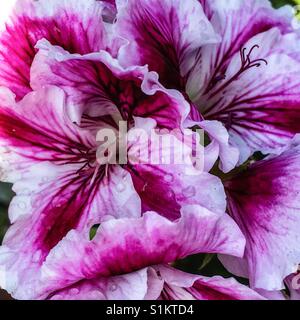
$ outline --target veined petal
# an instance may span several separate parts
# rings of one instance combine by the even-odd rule
[[[252,51],[250,58],[253,62],[252,66],[241,66],[240,55],[235,56],[227,70],[228,79],[218,85],[207,96],[200,98],[204,114],[208,119],[217,119],[223,122],[230,132],[231,142],[240,147],[242,151],[240,162],[245,161],[249,155],[256,151],[260,151],[264,153],[277,153],[294,135],[300,131],[298,117],[298,111],[299,83],[300,79],[298,75],[300,68],[299,61],[295,59],[290,44],[298,41],[296,34],[281,35],[277,28],[252,38],[244,47]],[[260,48],[255,46],[260,44]]]
[[[147,269],[143,269],[129,274],[119,276],[104,278],[100,278],[96,280],[86,281],[74,285],[51,294],[48,298],[50,300],[143,300],[146,294],[148,288]]]
[[[0,88],[0,145],[3,149],[1,153],[1,160],[5,159],[9,162],[4,169],[11,171],[6,180],[10,182],[14,182],[15,171],[22,171],[33,164],[45,161],[50,161],[57,164],[66,163],[82,162],[84,159],[84,153],[96,146],[95,138],[89,131],[81,129],[70,121],[65,112],[65,95],[63,91],[56,87],[48,87],[35,92],[29,93],[25,98],[18,103],[14,102],[14,96],[7,88]]]
[[[230,143],[240,148],[240,164],[256,151],[260,151],[264,153],[275,153],[299,131],[296,108],[297,102],[297,97],[299,57],[299,43],[297,34],[292,32],[291,22],[293,17],[291,8],[285,8],[278,10],[273,9],[269,1],[247,1],[243,0],[219,1],[202,1],[204,9],[216,31],[221,35],[222,40],[219,44],[202,47],[198,54],[199,61],[190,72],[187,88],[188,94],[206,119],[221,121],[229,131]]]
[[[160,266],[155,269],[159,272],[161,278],[165,281],[164,288],[160,297],[164,300],[242,300],[264,300],[264,298],[256,292],[246,286],[239,283],[233,278],[227,279],[219,276],[211,277],[211,278],[198,275],[194,275],[183,272],[167,266]]]
[[[140,200],[134,188],[129,174],[119,166],[111,166],[106,176],[93,180],[94,172],[79,174],[75,165],[69,165],[59,166],[44,162],[30,168],[30,171],[25,174],[19,182],[15,183],[13,188],[17,195],[12,200],[9,210],[12,225],[7,232],[0,250],[0,264],[3,268],[7,268],[5,283],[0,285],[15,296],[22,298],[23,283],[29,281],[34,282],[37,274],[43,262],[51,251],[70,230],[79,230],[88,240],[91,227],[105,220],[113,218],[125,217],[140,218],[141,208]],[[76,167],[80,170],[80,164]]]
[[[0,85],[6,86],[12,90],[16,95],[18,100],[24,97],[25,94],[31,91],[29,82],[30,68],[36,52],[35,46],[37,41],[43,38],[47,39],[54,45],[59,45],[71,52],[84,54],[105,49],[109,46],[104,26],[102,22],[102,13],[103,5],[100,1],[88,0],[84,1],[70,0],[53,0],[27,1],[17,1],[11,21],[7,26],[6,30],[0,36]]]
[[[126,168],[131,174],[135,188],[139,194],[142,200],[143,211],[155,211],[173,220],[179,218],[182,206],[196,204],[200,205],[218,214],[224,214],[226,207],[226,199],[223,186],[220,179],[208,173],[203,171],[203,148],[199,149],[193,162],[193,144],[194,133],[187,129],[182,136],[181,130],[164,133],[152,132],[146,136],[138,131],[135,131],[136,127],[127,134],[130,141],[128,153],[129,162]],[[196,167],[195,161],[199,162]]]
[[[251,1],[243,0],[198,0],[202,5],[204,11],[211,23],[216,33],[220,35],[221,41],[213,45],[206,46],[202,46],[197,54],[198,62],[194,66],[189,76],[187,90],[191,97],[195,98],[200,96],[221,80],[224,75],[232,59],[251,38],[259,34],[267,31],[275,27],[279,28],[284,34],[292,30],[291,24],[293,17],[293,13],[292,9],[286,7],[274,10],[269,0],[255,0]]]
[[[283,281],[285,277],[297,270],[300,257],[299,243],[300,239],[299,233],[300,221],[299,212],[300,208],[299,201],[299,158],[300,154],[299,137],[298,135],[281,155],[261,161],[253,165],[243,172],[226,182],[225,186],[228,197],[229,212],[238,224],[246,237],[247,241],[244,259],[237,261],[233,258],[222,258],[223,263],[230,270],[243,276],[249,276],[251,287],[260,288],[272,291],[284,288]]]
[[[117,33],[127,39],[129,43],[120,50],[119,58],[124,65],[143,65],[148,64],[151,71],[156,71],[159,75],[160,82],[168,88],[185,89],[185,76],[189,66],[193,58],[194,51],[204,44],[215,43],[218,39],[198,2],[195,0],[184,1],[176,0],[143,0],[138,2],[133,0],[126,1],[121,0],[117,1],[118,12],[116,25]]]
[[[68,104],[73,110],[76,105],[74,112],[78,116],[72,117],[76,121],[84,113],[94,116],[100,116],[119,112],[124,120],[132,121],[134,117],[149,117],[155,119],[159,127],[168,129],[181,128],[183,122],[187,117],[190,111],[190,105],[177,90],[166,90],[158,81],[157,74],[148,72],[147,67],[132,67],[124,68],[106,51],[86,55],[70,54],[59,47],[51,46],[46,40],[39,42],[40,52],[37,56],[32,68],[32,88],[38,88],[47,84],[57,85],[65,89],[68,95]]]
[[[243,253],[244,239],[238,228],[227,215],[220,216],[198,206],[188,206],[183,209],[181,218],[177,222],[172,222],[153,212],[149,212],[139,219],[128,219],[110,220],[101,224],[94,239],[90,241],[75,230],[70,232],[50,253],[41,270],[41,282],[35,288],[35,298],[44,298],[57,291],[75,284],[104,277],[108,277],[130,273],[152,265],[167,263],[194,253],[203,251],[208,252],[229,252],[233,255],[241,256]],[[26,284],[22,290],[26,295]]]

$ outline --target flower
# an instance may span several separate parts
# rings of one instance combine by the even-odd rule
[[[238,256],[242,256],[244,248],[244,239],[240,231],[227,215],[218,215],[204,208],[194,205],[182,207],[181,218],[173,222],[154,212],[147,212],[140,218],[133,218],[113,219],[103,222],[99,227],[94,238],[90,240],[87,233],[72,230],[67,235],[50,253],[40,269],[34,280],[27,277],[19,289],[17,298],[43,299],[144,299],[149,291],[149,298],[156,298],[160,295],[155,283],[157,276],[153,275],[152,266],[159,266],[157,270],[163,273],[165,269],[158,265],[163,265],[197,252],[222,252]],[[224,287],[231,287],[233,295],[239,296],[239,290],[243,290],[250,295],[251,290],[224,280]],[[172,286],[171,273],[164,279]],[[190,284],[192,277],[196,282],[197,276],[190,276]],[[222,292],[222,285],[220,281],[218,289]],[[184,277],[177,279],[184,282]],[[154,290],[158,296],[154,297]],[[197,228],[190,227],[196,224]],[[210,286],[209,281],[206,286]]]
[[[18,299],[262,299],[285,299],[282,289],[287,285],[291,290],[292,300],[299,294],[294,282],[300,258],[298,229],[299,191],[299,118],[298,114],[299,80],[299,34],[292,29],[292,16],[288,7],[275,11],[267,0],[255,0],[250,3],[244,0],[167,0],[67,1],[25,0],[17,4],[5,31],[0,34],[0,148],[1,180],[13,183],[14,196],[9,209],[11,224],[0,249],[0,265],[7,277],[0,277],[0,285]],[[249,287],[230,279],[189,274],[176,269],[176,261],[198,253],[215,253],[232,274],[249,279]],[[198,128],[205,132],[205,143],[199,144]],[[205,159],[194,158],[199,148]]]
[[[188,274],[167,266],[160,266],[155,268],[155,270],[150,270],[152,279],[150,277],[151,284],[147,284],[151,289],[146,298],[154,299],[158,296],[151,295],[149,294],[154,292],[153,287],[160,293],[159,299],[166,300],[264,300],[264,298],[256,292],[246,286],[242,285],[232,278],[228,279],[218,276],[211,277],[211,278],[198,275],[194,275]]]
[[[300,131],[298,106],[299,94],[299,38],[292,28],[293,15],[291,8],[273,9],[268,0],[211,0],[171,1],[143,0],[138,2],[131,0],[116,2],[118,13],[115,27],[120,35],[129,40],[129,45],[121,47],[119,59],[124,65],[137,64],[149,64],[149,69],[158,72],[161,83],[166,87],[180,89],[206,120],[219,120],[229,130],[230,144],[240,148],[240,165],[256,151],[267,153],[276,153]],[[191,115],[196,120],[195,112]]]
[[[129,162],[123,165],[97,162],[96,150],[102,146],[96,142],[95,128],[109,127],[116,128],[112,115],[86,119],[93,126],[80,127],[71,121],[66,111],[65,94],[59,87],[47,87],[27,94],[18,104],[9,89],[2,89],[0,97],[0,143],[3,148],[2,159],[6,174],[5,180],[14,183],[13,190],[17,193],[10,206],[10,219],[13,224],[7,233],[0,251],[0,264],[8,268],[7,276],[15,281],[10,285],[4,287],[16,296],[15,290],[20,290],[23,279],[32,278],[52,250],[70,230],[89,230],[94,224],[98,224],[110,217],[119,218],[126,216],[137,218],[147,210],[154,210],[174,221],[179,217],[182,206],[188,204],[199,204],[221,216],[225,213],[225,193],[220,180],[207,172],[203,172],[195,168],[191,160],[192,150],[185,145],[184,151],[187,162],[183,164],[164,163],[160,161],[156,164],[136,162]],[[172,114],[174,114],[173,123],[180,123],[179,105],[183,110],[184,101],[182,97],[164,89],[151,78],[145,77],[142,81],[142,68],[124,70],[106,53],[102,53],[99,65],[103,79],[114,80],[116,86],[128,87],[128,96],[121,92],[119,108],[115,107],[115,112],[132,118],[123,118],[134,126],[131,120],[148,128],[147,119],[139,118],[139,110],[147,108],[150,115],[153,108],[154,120],[149,123],[163,127],[165,114],[156,111],[164,104],[172,110],[168,115],[168,125],[172,125]],[[143,153],[159,153],[162,146],[141,141],[137,134],[128,146],[129,155],[139,146]],[[171,144],[169,152],[164,145],[164,152],[173,155],[181,150],[182,142],[174,136],[174,148]],[[127,101],[138,101],[129,106]],[[110,89],[115,93],[115,89],[111,84]]]
[[[279,156],[270,156],[266,159],[257,162],[225,182],[229,211],[242,230],[247,240],[244,258],[238,261],[229,257],[223,257],[222,261],[229,270],[235,274],[249,278],[251,286],[271,291],[284,289],[284,279],[289,275],[297,271],[300,257],[299,244],[299,227],[300,223],[299,210],[299,189],[299,160],[300,152],[298,134]]]
[[[102,2],[91,0],[84,1],[68,0],[51,0],[50,2],[46,0],[35,1],[29,0],[19,0],[15,5],[11,18],[7,25],[6,29],[0,34],[0,85],[10,88],[16,95],[18,100],[22,99],[26,94],[32,90],[30,84],[30,69],[36,53],[35,45],[37,41],[44,38],[49,40],[54,45],[58,45],[73,53],[85,54],[105,49],[112,51],[114,47],[111,43],[109,35],[102,20],[102,13],[105,8]]]

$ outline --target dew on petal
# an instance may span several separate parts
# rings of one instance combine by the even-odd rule
[[[78,290],[80,289],[74,288],[73,287],[70,291],[70,294],[73,295],[78,295],[80,291]]]
[[[126,188],[126,185],[124,183],[121,183],[117,184],[116,188],[118,192],[124,192]]]
[[[113,292],[117,290],[117,286],[118,285],[112,284],[109,289],[109,290]]]
[[[196,191],[195,187],[191,186],[188,187],[184,189],[183,190],[183,195],[187,197],[188,198],[194,197],[196,195]]]
[[[168,181],[169,183],[174,181],[174,176],[171,174],[166,174],[164,178],[164,179],[167,183]]]

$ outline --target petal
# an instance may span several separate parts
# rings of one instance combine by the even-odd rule
[[[94,173],[79,175],[74,165],[55,166],[45,162],[31,167],[31,171],[22,176],[22,180],[14,184],[13,188],[17,195],[12,201],[9,209],[12,225],[7,232],[0,250],[0,264],[7,269],[7,281],[5,289],[17,297],[21,297],[23,282],[29,281],[33,282],[41,265],[51,251],[70,230],[77,230],[84,233],[87,240],[91,228],[96,224],[112,217],[118,218],[119,216],[136,218],[140,216],[141,209],[140,200],[135,191],[129,174],[119,166],[110,167],[107,177],[96,179],[91,184],[91,177]],[[122,183],[122,189],[118,186]]]
[[[47,299],[54,300],[143,300],[147,291],[147,268],[142,270],[125,275],[106,278],[99,278],[95,280],[84,281],[78,284],[51,294]]]
[[[251,1],[243,0],[199,0],[216,33],[219,34],[222,40],[214,45],[202,46],[198,53],[198,60],[191,72],[188,81],[188,93],[194,98],[201,95],[221,80],[232,59],[251,38],[259,34],[267,31],[275,27],[279,28],[284,34],[292,30],[291,24],[293,17],[293,10],[290,8],[273,9],[269,0],[255,0]]]
[[[239,156],[239,149],[231,145],[230,146],[228,133],[225,127],[220,122],[216,121],[210,121],[206,120],[198,123],[199,126],[206,131],[212,141],[210,145],[205,149],[205,171],[209,171],[214,165],[217,159],[220,158],[220,162],[219,166],[222,171],[226,173],[234,169],[238,162]]]
[[[206,119],[221,121],[230,132],[230,143],[240,148],[240,164],[256,151],[260,151],[264,153],[275,153],[299,131],[296,108],[298,92],[299,46],[298,36],[291,32],[292,10],[287,8],[280,10],[273,9],[268,1],[255,1],[233,0],[235,1],[206,2],[205,7],[211,17],[211,21],[216,30],[222,35],[222,41],[219,45],[202,47],[199,57],[205,64],[198,64],[190,75],[188,89],[188,93]]]
[[[209,252],[229,252],[233,255],[241,256],[243,254],[244,240],[242,235],[237,227],[227,215],[220,216],[198,206],[189,206],[182,210],[182,218],[176,222],[172,222],[153,212],[149,212],[139,219],[128,219],[112,220],[102,223],[94,239],[90,241],[75,231],[71,231],[60,243],[57,247],[52,250],[42,268],[42,281],[34,291],[40,298],[47,296],[52,292],[67,287],[85,279],[94,279],[100,277],[107,277],[129,273],[142,269],[148,266],[170,262],[182,257],[202,251]]]
[[[30,165],[44,161],[51,161],[57,164],[65,163],[82,162],[84,152],[94,148],[96,144],[95,139],[88,131],[80,129],[69,120],[65,112],[65,97],[64,93],[61,89],[54,87],[48,87],[35,92],[30,93],[22,100],[18,103],[15,102],[12,94],[8,89],[0,88],[0,145],[4,150],[1,154],[2,161],[4,158],[9,162],[5,169],[11,171],[7,180],[10,182],[14,182],[15,171],[24,170]]]
[[[300,300],[300,275],[299,271],[297,272],[292,274],[288,276],[285,280],[285,282],[290,293],[290,299],[293,300]]]
[[[257,292],[262,296],[269,300],[287,300],[287,298],[284,293],[283,291],[268,291],[261,289],[256,289],[256,293]]]
[[[170,267],[162,266],[157,268],[162,278],[165,282],[164,290],[162,293],[162,298],[169,300],[190,300],[194,299],[201,300],[264,300],[264,298],[260,295],[246,286],[239,283],[233,278],[227,279],[219,276],[215,276],[210,278],[199,275],[194,275],[183,272]]]
[[[126,169],[131,173],[134,185],[142,200],[143,212],[151,210],[155,211],[173,220],[179,218],[182,206],[189,204],[198,204],[218,214],[224,214],[226,207],[226,199],[223,186],[220,179],[208,173],[194,167],[192,156],[192,146],[187,140],[188,136],[192,138],[192,132],[188,130],[185,131],[186,135],[183,137],[180,131],[171,133],[157,133],[153,131],[148,135],[139,134],[135,127],[128,135],[129,145],[128,156],[129,162]],[[199,150],[200,152],[196,155],[200,166],[203,165],[203,150]]]
[[[297,136],[291,145],[281,155],[261,161],[253,165],[227,182],[225,186],[227,191],[230,214],[239,225],[246,237],[247,241],[245,255],[243,261],[237,261],[233,258],[222,260],[226,267],[233,272],[243,269],[241,273],[247,273],[252,287],[265,289],[271,291],[284,289],[283,281],[285,277],[297,270],[300,259],[299,240],[299,229],[300,225],[299,206],[299,154],[300,150],[299,143],[299,136]]]
[[[121,61],[124,65],[143,65],[148,64],[151,71],[156,71],[159,75],[161,83],[168,88],[185,89],[185,81],[184,77],[188,69],[190,62],[193,58],[194,51],[202,45],[216,42],[218,39],[199,4],[196,0],[183,1],[177,0],[162,1],[156,0],[144,0],[137,2],[133,0],[127,1],[122,0],[117,2],[117,6],[118,12],[116,25],[117,33],[127,39],[129,43],[121,49],[119,57]]]
[[[236,80],[230,83],[231,80],[216,88],[214,94],[202,99],[207,108],[204,114],[209,118],[215,118],[223,122],[230,131],[231,141],[245,150],[241,157],[241,162],[247,159],[248,155],[256,151],[260,151],[264,153],[275,153],[289,141],[294,135],[300,131],[298,118],[297,101],[299,94],[299,77],[300,63],[290,55],[284,52],[284,48],[294,41],[298,41],[294,35],[281,36],[277,29],[273,29],[254,38],[244,46],[248,48],[253,48],[251,60],[263,58],[266,62],[258,61],[258,68],[254,66],[241,74]],[[241,58],[236,56],[227,70],[228,79],[234,78],[237,71],[240,66],[238,62]],[[261,49],[253,46],[257,44],[261,44]]]
[[[104,114],[112,114],[119,111],[124,120],[132,121],[134,117],[150,117],[156,120],[159,127],[170,129],[181,127],[183,122],[187,117],[191,108],[188,103],[180,93],[174,90],[166,90],[159,83],[156,74],[147,72],[147,67],[133,67],[123,68],[116,59],[113,59],[109,53],[102,51],[98,53],[90,54],[83,56],[71,54],[58,47],[51,46],[46,40],[39,42],[38,47],[41,49],[35,60],[32,69],[32,87],[36,89],[48,84],[57,85],[63,88],[68,93],[68,103],[69,107],[74,109],[74,105],[80,109],[73,112],[80,115],[75,118],[71,116],[73,120],[77,120],[84,113],[94,116],[101,116]]]
[[[18,100],[31,90],[29,82],[30,71],[30,67],[36,53],[35,46],[37,41],[43,38],[48,39],[52,44],[61,46],[71,52],[84,54],[104,49],[108,46],[108,42],[104,26],[102,22],[102,11],[103,5],[98,1],[89,0],[85,1],[67,0],[54,0],[50,2],[46,0],[34,1],[26,1],[17,1],[11,21],[7,26],[6,31],[0,35],[0,85],[9,87],[16,95]]]

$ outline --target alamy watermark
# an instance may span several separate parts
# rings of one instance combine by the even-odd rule
[[[137,164],[170,165],[193,164],[201,172],[204,166],[204,132],[201,128],[193,131],[189,130],[181,130],[177,129],[173,130],[162,129],[162,130],[151,128],[153,129],[132,128],[128,131],[128,125],[126,121],[120,121],[117,128],[106,128],[100,129],[97,133],[96,139],[99,145],[96,152],[97,163],[101,165],[114,164],[124,165],[127,164]]]

